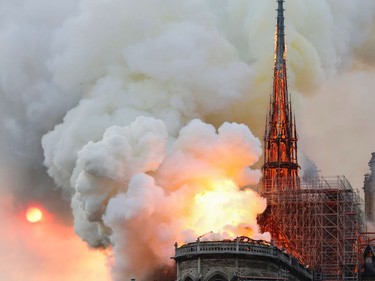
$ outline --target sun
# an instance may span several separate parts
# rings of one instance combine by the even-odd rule
[[[31,223],[35,223],[40,222],[43,216],[42,212],[39,208],[35,207],[29,207],[26,211],[26,219]]]

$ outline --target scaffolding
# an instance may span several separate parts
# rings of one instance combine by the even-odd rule
[[[263,196],[267,198],[268,205],[266,210],[258,219],[263,231],[270,232],[275,244],[286,250],[297,258],[305,265],[313,269],[315,273],[314,280],[358,280],[359,252],[358,237],[364,229],[364,216],[361,207],[361,199],[344,176],[330,178],[318,178],[301,181],[299,189],[278,189],[277,186],[285,186],[289,179],[277,179],[277,183],[270,181],[271,189],[267,181],[263,181],[260,189]]]

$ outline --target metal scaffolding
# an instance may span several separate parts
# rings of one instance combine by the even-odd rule
[[[300,189],[279,189],[278,186],[287,186],[288,179],[277,179],[278,183],[263,181],[260,188],[262,195],[268,199],[268,206],[265,212],[258,219],[263,231],[270,232],[273,240],[279,247],[284,248],[306,265],[314,270],[315,274],[314,280],[358,280],[359,248],[358,237],[364,230],[364,216],[361,207],[361,199],[344,176],[333,178],[318,178],[300,182]]]

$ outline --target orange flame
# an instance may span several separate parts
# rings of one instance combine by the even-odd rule
[[[241,191],[231,179],[215,179],[214,180],[206,181],[204,185],[205,187],[203,191],[195,195],[193,202],[192,211],[190,222],[193,229],[199,234],[211,232],[223,235],[226,238],[234,238],[238,236],[245,236],[254,237],[254,235],[259,233],[256,221],[256,216],[264,211],[266,205],[266,201],[250,189]]]

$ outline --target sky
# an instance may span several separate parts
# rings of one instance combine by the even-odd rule
[[[11,199],[7,196],[2,196],[0,214],[2,219],[1,223],[2,229],[0,247],[2,254],[0,265],[0,276],[6,280],[25,280],[25,278],[32,281],[57,280],[61,281],[70,280],[111,280],[108,266],[107,253],[90,250],[79,238],[73,231],[71,227],[63,224],[54,218],[54,216],[42,208],[44,216],[41,221],[34,223],[26,222],[25,212],[12,213]],[[37,204],[34,204],[35,207],[41,207]]]
[[[228,228],[226,221],[217,232],[229,234],[241,228],[251,228],[255,235],[260,235],[253,219],[264,207],[264,202],[255,194],[240,195],[235,186],[257,183],[260,177],[259,165],[265,118],[271,93],[276,2],[272,0],[147,0],[49,1],[3,0],[0,4],[0,190],[3,194],[0,207],[2,229],[0,246],[5,254],[0,259],[0,278],[6,280],[44,280],[122,280],[135,274],[145,279],[154,266],[159,266],[173,254],[173,242],[193,239],[213,227],[208,220],[192,210],[199,198],[230,198],[223,205],[253,205],[252,214],[245,213],[246,221],[242,225],[243,217],[229,218],[237,227]],[[286,0],[286,19],[288,80],[299,137],[299,159],[303,171],[314,163],[322,176],[345,175],[356,189],[362,189],[363,175],[369,171],[367,164],[375,147],[374,107],[375,69],[375,1],[369,0]],[[27,222],[24,215],[27,208],[36,205],[43,209],[46,218],[35,224]],[[219,193],[217,184],[223,187]]]

